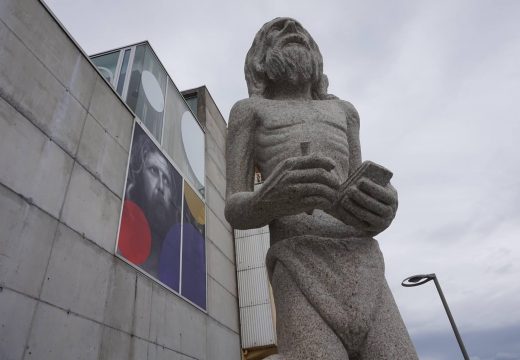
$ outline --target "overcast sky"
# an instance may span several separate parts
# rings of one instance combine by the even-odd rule
[[[182,90],[206,84],[226,120],[233,102],[248,96],[243,71],[244,58],[255,34],[264,23],[278,16],[290,16],[300,21],[319,45],[324,58],[324,69],[330,80],[329,92],[353,103],[360,113],[363,157],[382,164],[394,171],[393,183],[399,191],[400,207],[393,225],[378,237],[386,260],[386,274],[401,312],[422,360],[450,360],[462,358],[433,283],[414,288],[401,288],[400,281],[411,274],[436,272],[472,360],[520,360],[520,24],[520,1],[385,1],[291,1],[271,0],[255,1],[91,0],[46,0],[50,7],[85,51],[91,54],[148,39],[178,87]]]

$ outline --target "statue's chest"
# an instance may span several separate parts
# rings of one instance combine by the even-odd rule
[[[347,122],[344,114],[339,107],[322,104],[318,101],[292,105],[274,106],[266,108],[266,111],[259,115],[259,123],[257,129],[257,140],[265,144],[304,142],[311,142],[311,144],[326,146],[331,139],[342,142],[347,143]]]

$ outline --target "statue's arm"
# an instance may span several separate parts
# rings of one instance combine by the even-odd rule
[[[238,102],[231,109],[227,132],[226,153],[226,170],[227,184],[226,193],[225,216],[228,221],[234,228],[241,229],[263,226],[267,219],[263,219],[262,214],[258,214],[253,207],[254,198],[254,146],[255,116],[254,107],[250,99],[246,99]]]
[[[350,224],[361,230],[364,230],[368,233],[373,236],[383,231],[390,225],[396,214],[398,201],[397,192],[390,183],[386,186],[380,186],[369,179],[362,177],[355,185],[348,188],[344,194],[340,194],[340,200],[341,207],[340,211]],[[359,114],[352,104],[341,101],[346,115],[347,127],[347,136],[349,148],[349,176],[362,164],[361,149],[359,137],[360,123]]]

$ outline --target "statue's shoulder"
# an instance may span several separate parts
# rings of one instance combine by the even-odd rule
[[[254,126],[259,100],[252,98],[247,98],[238,101],[234,104],[230,111],[230,113],[228,125],[228,129],[235,129],[239,131],[244,128],[249,128]]]
[[[253,120],[257,111],[259,104],[259,100],[253,97],[254,98],[248,98],[240,100],[235,103],[231,109],[229,123],[237,123],[241,124],[245,122],[249,122]]]
[[[346,116],[346,118],[349,123],[359,124],[359,116],[358,112],[354,106],[353,105],[353,104],[348,101],[339,99],[335,99],[337,100],[332,100],[342,109]]]

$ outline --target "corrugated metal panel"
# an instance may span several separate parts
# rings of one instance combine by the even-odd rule
[[[241,324],[242,346],[244,349],[275,344],[276,344],[276,336],[274,326],[272,320],[272,312],[270,304],[262,304],[264,305],[259,305],[240,309]]]
[[[265,266],[265,257],[270,245],[270,237],[269,233],[262,233],[264,234],[259,234],[242,238],[236,239],[236,257],[237,271],[253,268]]]
[[[236,229],[234,232],[235,232],[235,238],[241,238],[264,233],[269,233],[269,227],[267,226],[263,226],[265,227],[257,228],[253,229],[241,230]]]
[[[239,307],[245,307],[260,304],[269,303],[270,300],[269,295],[268,280],[265,266],[264,267],[241,271],[237,272],[238,282]]]
[[[265,257],[270,245],[270,238],[268,225],[261,228],[234,231],[235,239],[238,291],[240,311],[242,346],[245,349],[264,346],[276,345],[276,332],[273,320],[273,307],[269,289],[269,284],[265,262]],[[259,185],[255,185],[256,190]]]

